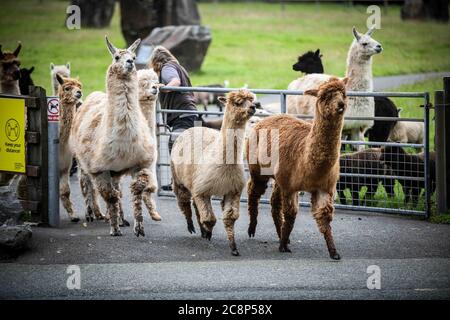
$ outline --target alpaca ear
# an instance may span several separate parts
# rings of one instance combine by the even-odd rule
[[[105,38],[109,52],[114,56],[115,52],[116,54],[117,48],[113,46],[115,45],[112,45],[112,44],[109,40],[107,36],[105,36]]]
[[[19,54],[22,46],[20,41],[19,43],[18,41],[18,46],[13,53],[14,56],[17,57],[18,57]]]
[[[0,59],[3,59],[4,57],[4,55],[2,51],[2,45],[0,45]]]
[[[57,73],[56,76],[56,78],[59,84],[62,85],[63,85],[64,81],[62,77]]]
[[[399,116],[402,111],[402,108],[398,108],[397,110]]]
[[[342,80],[345,86],[346,84],[347,86],[349,79],[349,77],[346,77],[343,79]]]
[[[319,57],[320,55],[320,49],[317,49],[315,53],[315,56]]]
[[[141,40],[139,37],[127,50],[133,53],[135,53],[135,52],[141,41]]]
[[[357,31],[355,27],[353,25],[352,31],[355,38],[355,39],[359,41],[361,37],[361,34]]]
[[[67,62],[66,65],[67,69],[71,70],[70,69],[70,62]]]
[[[317,97],[318,95],[319,90],[317,89],[312,89],[304,91],[304,95],[309,95]]]
[[[55,65],[52,63],[50,65],[50,70],[54,70]]]
[[[29,70],[29,74],[31,74],[34,70],[34,66],[32,66]]]
[[[366,33],[366,35],[371,36],[372,34],[375,30],[375,26],[372,26]]]
[[[218,101],[224,104],[225,105],[227,100],[226,97],[220,96],[219,98],[218,96]]]

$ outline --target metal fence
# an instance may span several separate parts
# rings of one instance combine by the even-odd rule
[[[422,123],[424,136],[421,143],[406,143],[363,141],[349,141],[343,137],[340,162],[340,179],[337,185],[335,204],[336,208],[365,211],[407,214],[429,216],[432,193],[430,174],[430,148],[429,144],[430,120],[430,98],[428,92],[346,92],[349,97],[394,97],[422,99],[423,117],[419,118],[363,117],[345,117],[346,120],[365,120],[396,121],[406,123]],[[168,113],[176,113],[221,116],[224,112],[214,111],[191,111],[162,109],[157,105],[159,159],[157,163],[157,173],[159,186],[171,185],[170,158],[168,150],[168,141],[170,136],[174,135],[164,123],[164,115]],[[260,89],[248,89],[256,94],[279,95],[281,112],[286,114],[286,96],[291,95],[302,95],[303,91]],[[226,93],[239,89],[225,88],[195,87],[164,87],[163,89],[181,92],[193,92]],[[300,206],[310,206],[309,194],[300,194]],[[270,203],[271,183],[261,199],[262,203]],[[158,192],[158,196],[175,196],[171,191],[160,187]],[[353,146],[366,145],[365,151],[360,152],[351,151]],[[295,115],[299,118],[312,120],[312,116]],[[241,198],[241,202],[247,202],[245,189]]]

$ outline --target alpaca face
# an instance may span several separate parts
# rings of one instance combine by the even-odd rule
[[[70,63],[68,63],[65,65],[55,65],[52,63],[51,62],[50,67],[51,73],[53,77],[55,82],[57,81],[56,76],[56,74],[58,74],[62,77],[65,78],[69,78],[71,73],[70,68]]]
[[[18,58],[19,53],[21,49],[21,45],[20,42],[15,51],[11,53],[12,52],[3,52],[0,44],[0,81],[5,82],[15,81],[19,80],[20,76],[20,61]]]
[[[371,36],[374,30],[374,28],[369,29],[366,34],[360,34],[353,26],[353,34],[355,38],[353,45],[359,56],[366,58],[370,58],[371,56],[382,52],[383,49],[380,43],[373,39]]]
[[[248,90],[242,89],[242,90],[231,92],[229,93],[227,98],[219,97],[219,101],[220,101],[226,105],[226,113],[228,118],[233,122],[239,125],[243,125],[255,114],[257,105],[254,101],[256,96]]]
[[[317,49],[316,52],[309,51],[304,54],[303,55],[298,57],[298,62],[293,65],[292,67],[294,71],[296,71],[303,72],[307,74],[316,73],[323,73],[324,71],[321,59],[322,55],[321,53],[320,55],[320,49]]]
[[[78,80],[71,78],[63,78],[57,74],[56,77],[59,84],[60,84],[58,94],[62,103],[69,104],[76,105],[82,97],[82,84]]]
[[[147,100],[152,101],[156,100],[159,90],[159,81],[157,74],[151,69],[146,69],[142,70],[137,70],[138,80],[139,100],[143,100],[143,101]]]
[[[139,45],[141,40],[137,39],[128,49],[118,49],[111,44],[107,37],[105,37],[108,49],[112,56],[113,60],[111,64],[110,68],[119,75],[125,76],[129,75],[133,71],[135,71],[135,60],[136,58],[135,51]]]
[[[345,88],[348,81],[348,78],[341,80],[337,78],[331,78],[330,80],[324,83],[317,89],[308,90],[303,93],[306,95],[312,95],[318,98],[316,107],[316,111],[325,119],[332,119],[343,118],[345,112],[347,108],[348,102]]]

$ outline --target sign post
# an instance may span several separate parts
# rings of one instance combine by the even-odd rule
[[[59,125],[60,105],[58,97],[47,97],[47,109],[48,131],[48,205],[49,211],[48,213],[49,225],[53,227],[58,227],[60,223],[59,209]]]

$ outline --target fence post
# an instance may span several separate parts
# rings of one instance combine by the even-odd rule
[[[445,126],[444,131],[444,135],[445,153],[444,157],[446,169],[445,168],[446,194],[446,211],[450,210],[449,202],[450,196],[450,165],[449,161],[450,157],[450,77],[444,77],[444,122]]]
[[[58,97],[47,97],[47,106],[48,110],[54,110],[56,111],[47,113],[48,131],[48,222],[51,227],[59,227],[60,222],[59,191],[59,131],[60,103]],[[50,104],[53,104],[54,108],[50,108]]]
[[[27,195],[26,206],[34,216],[39,215],[38,220],[44,224],[48,224],[48,143],[47,138],[48,134],[47,121],[47,106],[46,93],[44,89],[40,87],[30,87],[30,96],[34,96],[33,102],[28,104],[27,109],[27,132],[37,133],[36,143],[27,143],[27,148],[26,152],[27,158]]]

